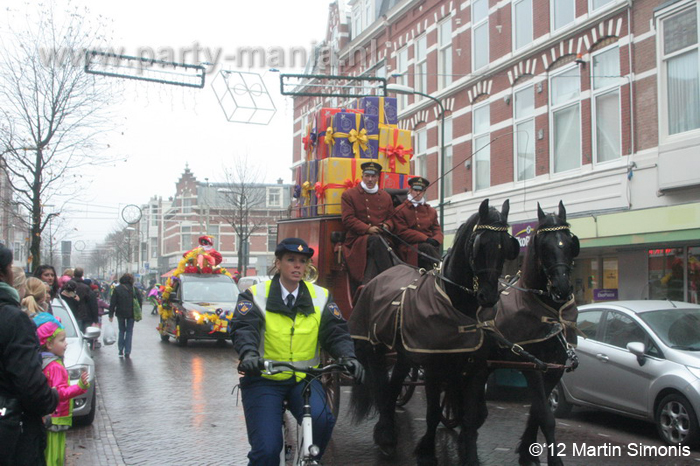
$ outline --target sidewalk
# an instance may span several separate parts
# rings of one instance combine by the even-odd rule
[[[98,381],[96,388],[97,392],[97,409],[93,425],[74,427],[66,432],[66,466],[121,466],[125,465],[123,458],[112,429],[112,423],[103,401],[100,385]]]

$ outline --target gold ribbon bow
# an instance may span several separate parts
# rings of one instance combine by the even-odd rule
[[[332,147],[333,146],[335,142],[334,137],[333,127],[329,126],[326,131],[325,136],[325,143]],[[330,152],[330,148],[329,146],[329,150]]]
[[[313,188],[312,184],[308,181],[306,181],[302,184],[301,191],[301,197],[303,198],[303,202],[302,204],[303,206],[307,206],[309,205],[310,197],[309,190],[310,192]]]

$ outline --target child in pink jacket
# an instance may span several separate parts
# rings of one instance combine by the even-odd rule
[[[70,385],[68,372],[63,364],[63,357],[67,347],[66,334],[63,326],[55,317],[47,313],[39,313],[34,318],[42,352],[42,363],[43,371],[48,380],[50,386],[56,388],[59,394],[59,403],[54,413],[46,417],[45,421],[48,431],[45,455],[47,466],[63,465],[65,460],[65,432],[72,424],[73,398],[85,393],[89,385],[87,372],[83,372],[79,381],[78,385]]]

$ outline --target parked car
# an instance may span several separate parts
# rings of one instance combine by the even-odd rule
[[[65,328],[68,344],[63,363],[69,374],[71,386],[77,384],[83,371],[87,372],[90,385],[86,393],[74,398],[73,419],[73,425],[90,425],[94,420],[96,409],[96,378],[95,365],[90,348],[91,341],[99,338],[101,331],[98,327],[87,327],[84,334],[80,332],[78,323],[73,314],[63,300],[58,297],[51,302],[54,316],[59,319]]]
[[[566,373],[550,398],[550,405],[558,416],[566,416],[574,405],[596,408],[655,423],[660,437],[668,444],[694,446],[700,442],[698,419],[700,412],[700,305],[671,301],[653,301],[641,300],[598,303],[579,307],[578,327],[588,338],[580,338],[576,351],[580,364],[575,371]]]
[[[230,337],[226,320],[231,318],[235,307],[239,293],[237,285],[230,276],[219,274],[181,274],[168,300],[169,304],[173,311],[166,319],[161,318],[159,328],[162,341],[168,341],[172,336],[180,346],[186,346],[189,339],[212,339],[223,342]]]
[[[252,286],[262,282],[264,282],[272,279],[272,277],[264,275],[259,276],[251,276],[241,277],[238,282],[238,286],[241,292],[245,291]]]

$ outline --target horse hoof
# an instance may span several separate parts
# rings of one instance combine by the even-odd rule
[[[420,466],[438,466],[438,463],[436,457],[432,456],[433,457],[423,457],[419,456],[417,459],[417,465]]]
[[[528,457],[522,458],[522,456],[519,460],[519,466],[540,466],[541,462],[540,464],[539,458],[532,457]]]
[[[396,446],[394,445],[378,445],[378,447],[382,456],[388,459],[394,457],[396,453]]]

